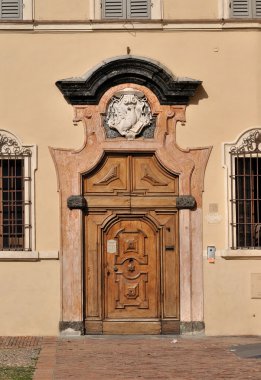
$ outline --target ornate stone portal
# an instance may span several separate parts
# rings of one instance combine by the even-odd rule
[[[84,146],[79,151],[50,148],[57,172],[61,202],[62,302],[61,330],[69,326],[80,332],[84,331],[84,319],[86,333],[111,331],[105,318],[116,311],[107,312],[103,302],[110,293],[103,293],[102,276],[112,279],[121,275],[118,262],[110,274],[102,268],[104,246],[101,241],[101,236],[107,236],[108,242],[113,239],[113,253],[117,250],[117,241],[109,236],[114,231],[112,226],[123,225],[146,225],[152,241],[160,237],[164,226],[167,235],[173,229],[167,222],[175,217],[175,242],[172,232],[167,242],[162,256],[164,269],[174,265],[170,258],[179,255],[176,288],[178,292],[175,296],[179,303],[174,311],[168,299],[163,298],[163,309],[154,304],[154,310],[144,309],[144,315],[157,315],[156,321],[151,322],[151,333],[166,333],[203,329],[202,216],[202,198],[204,175],[211,147],[181,150],[176,143],[176,122],[185,120],[186,105],[201,82],[187,78],[178,79],[171,75],[166,68],[150,60],[129,56],[106,61],[95,70],[82,77],[56,82],[68,102],[74,106],[76,123],[80,121],[84,124],[86,133]],[[83,225],[82,211],[73,206],[67,207],[67,199],[78,194],[85,195],[87,202],[87,212],[84,217],[89,226]],[[128,256],[128,264],[125,269],[130,275],[138,270],[138,257]],[[153,118],[155,122],[155,131],[152,138],[145,138],[142,133]],[[162,282],[167,289],[173,289],[173,277],[163,271]],[[114,138],[107,138],[103,120],[119,134]],[[148,324],[141,322],[137,331],[144,332]],[[132,295],[125,296],[125,304],[131,303]],[[113,255],[108,247],[107,255],[109,261]],[[85,229],[85,254],[82,250]],[[156,310],[163,310],[164,316],[159,316]],[[82,275],[84,263],[86,272],[83,280]],[[110,297],[109,308],[115,304]],[[127,248],[128,255],[135,255],[131,247],[131,253]],[[92,172],[97,176],[92,183]],[[116,332],[123,326],[118,323]],[[182,209],[185,201],[187,209]],[[156,282],[153,289],[158,289]],[[155,256],[156,262],[160,256]]]

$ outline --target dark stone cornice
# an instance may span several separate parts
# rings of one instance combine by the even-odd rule
[[[103,94],[111,87],[124,83],[132,83],[145,86],[151,90],[157,96],[160,103],[164,105],[184,105],[188,104],[190,98],[194,96],[196,90],[201,83],[201,81],[188,78],[178,78],[174,76],[163,66],[158,62],[146,58],[142,58],[128,55],[104,61],[99,65],[81,77],[66,79],[57,81],[56,84],[69,104],[76,105],[93,105],[98,104]]]

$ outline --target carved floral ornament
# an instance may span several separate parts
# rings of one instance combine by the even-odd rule
[[[152,115],[150,107],[147,99],[142,92],[131,88],[125,88],[125,89],[116,93],[115,94],[110,101],[107,109],[106,122],[109,128],[117,130],[121,135],[126,137],[127,139],[132,140],[139,135],[144,128],[152,123]]]

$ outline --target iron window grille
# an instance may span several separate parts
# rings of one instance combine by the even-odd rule
[[[248,137],[243,139],[241,146],[233,146],[230,148],[231,186],[231,216],[232,238],[232,249],[254,249],[261,248],[261,149],[261,134],[259,130],[256,130],[250,133]]]
[[[14,136],[8,133],[0,133],[0,251],[28,251],[32,250],[32,212],[31,207],[32,203],[31,198],[31,187],[32,180],[31,165],[32,151],[30,147],[22,146]]]

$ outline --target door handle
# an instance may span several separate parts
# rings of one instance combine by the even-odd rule
[[[116,272],[118,271],[118,267],[116,266],[115,265],[113,269],[115,273]]]

